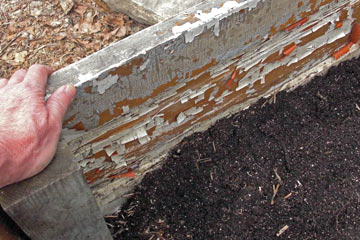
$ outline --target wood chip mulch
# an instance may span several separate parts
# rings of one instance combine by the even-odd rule
[[[48,0],[42,1],[20,0],[3,0],[0,5],[0,77],[9,78],[13,72],[21,68],[27,69],[31,65],[36,63],[49,65],[56,70],[81,59],[109,45],[145,28],[146,26],[135,22],[126,15],[119,13],[111,12],[101,0],[58,0],[52,1]]]

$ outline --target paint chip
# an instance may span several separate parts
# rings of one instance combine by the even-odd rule
[[[95,80],[93,81],[93,85],[98,87],[98,92],[101,94],[105,93],[106,90],[116,83],[119,77],[118,75],[108,75],[106,78],[100,81]]]
[[[109,156],[110,157],[115,151],[112,147],[108,147],[104,149],[108,157]]]
[[[144,136],[146,137],[139,138],[140,145],[141,143],[142,145],[145,144],[150,141],[150,137],[148,136]]]
[[[182,122],[186,119],[186,115],[182,112],[177,116],[177,123],[180,124]]]
[[[145,129],[146,128],[138,128],[140,129],[136,129],[136,135],[138,139],[142,138],[148,135]]]
[[[130,109],[129,106],[123,106],[122,109],[125,114],[129,113]]]

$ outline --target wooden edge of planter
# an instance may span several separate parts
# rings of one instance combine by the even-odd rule
[[[193,132],[203,130],[222,117],[247,107],[261,97],[273,94],[297,77],[305,77],[307,72],[328,59],[335,61],[334,55],[345,50],[354,51],[358,47],[357,43],[347,50],[353,25],[360,20],[360,0],[340,1],[333,0],[304,2],[300,0],[271,1],[251,0],[246,1],[208,0],[170,19],[150,27],[54,73],[49,80],[48,94],[61,85],[71,83],[77,87],[77,96],[66,116],[63,132],[64,141],[68,143],[78,162],[83,169],[86,178],[102,211],[108,213],[117,206],[121,198],[129,189],[137,184],[145,174],[161,164],[163,156],[178,142],[185,136]]]
[[[112,239],[103,217],[88,185],[85,180],[81,169],[73,159],[71,152],[63,145],[61,145],[49,166],[42,172],[36,176],[27,180],[0,189],[0,203],[4,210],[22,229],[31,239],[105,239]]]

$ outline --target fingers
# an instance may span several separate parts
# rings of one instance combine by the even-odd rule
[[[6,84],[7,86],[8,80],[4,78],[0,78],[0,88],[4,87]]]
[[[49,122],[50,126],[55,126],[56,130],[61,130],[62,122],[62,121],[67,110],[74,98],[76,93],[76,88],[72,85],[67,85],[59,88],[51,95],[47,102],[47,106],[49,114]],[[58,128],[58,125],[60,129],[56,129]],[[59,132],[60,135],[60,131]]]
[[[10,84],[16,84],[23,81],[25,76],[27,72],[26,70],[22,69],[18,70],[11,76],[11,77],[8,82]]]
[[[24,82],[28,83],[30,85],[35,88],[45,91],[45,87],[47,82],[48,77],[53,71],[51,68],[43,65],[35,64],[30,67],[24,78]]]

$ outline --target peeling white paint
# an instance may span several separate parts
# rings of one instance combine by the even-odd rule
[[[145,144],[150,141],[150,137],[149,136],[145,136],[143,137],[142,137],[138,139],[140,144],[144,145]]]
[[[184,112],[185,115],[189,116],[193,116],[203,111],[203,108],[201,107],[193,107],[189,109]]]
[[[195,104],[196,104],[201,101],[205,99],[205,95],[203,92],[202,94],[198,96],[199,97],[195,99]]]
[[[151,60],[149,59],[147,59],[140,67],[140,71],[142,71],[146,69],[146,68],[149,64]]]
[[[104,149],[108,157],[109,156],[110,157],[115,151],[115,149],[111,147],[108,147]]]
[[[186,116],[182,111],[177,117],[177,123],[179,124],[183,122],[186,118]]]
[[[130,110],[129,106],[123,106],[122,109],[125,115],[126,114],[130,112]]]
[[[160,117],[156,117],[155,120],[155,125],[158,126],[162,125],[164,123],[164,119]]]
[[[74,140],[79,138],[84,135],[85,131],[78,131],[73,129],[63,128],[62,131],[61,136],[65,141],[66,142],[68,143]]]
[[[238,91],[246,87],[247,85],[248,87],[248,83],[244,81],[240,81],[239,80],[238,85],[236,89],[236,91]]]
[[[136,129],[136,134],[137,138],[140,138],[138,139],[148,136],[147,132],[146,132],[145,128],[141,127],[143,128]]]
[[[226,90],[221,94],[221,96],[215,99],[215,101],[217,104],[222,103],[225,97],[233,93],[232,91]]]
[[[130,142],[136,139],[137,139],[136,134],[135,136],[133,132],[130,133],[121,138],[121,144],[125,144]]]
[[[209,101],[212,101],[215,97],[215,96],[219,90],[219,88],[218,87],[214,88],[214,89],[211,93],[209,99]]]
[[[120,155],[116,155],[111,157],[112,161],[116,163],[116,169],[120,169],[119,168],[127,166],[125,159]]]
[[[119,78],[119,76],[117,75],[109,75],[104,79],[99,81],[95,80],[93,81],[93,85],[98,87],[98,91],[100,94],[106,93],[104,92],[114,84],[116,83]]]
[[[92,73],[87,73],[85,74],[79,74],[79,79],[78,77],[79,81],[73,86],[78,87],[80,86],[91,79],[95,78],[94,77]]]
[[[210,12],[197,11],[195,17],[200,20],[193,23],[187,22],[182,25],[173,27],[172,30],[173,34],[178,35],[185,33],[185,42],[188,43],[193,41],[195,37],[201,34],[205,30],[204,25],[208,29],[214,26],[214,32],[215,36],[219,36],[219,21],[237,11],[237,12],[243,9],[248,9],[250,10],[256,7],[258,3],[263,0],[249,0],[238,3],[237,1],[228,1],[224,3],[222,7],[218,8],[212,8]]]

